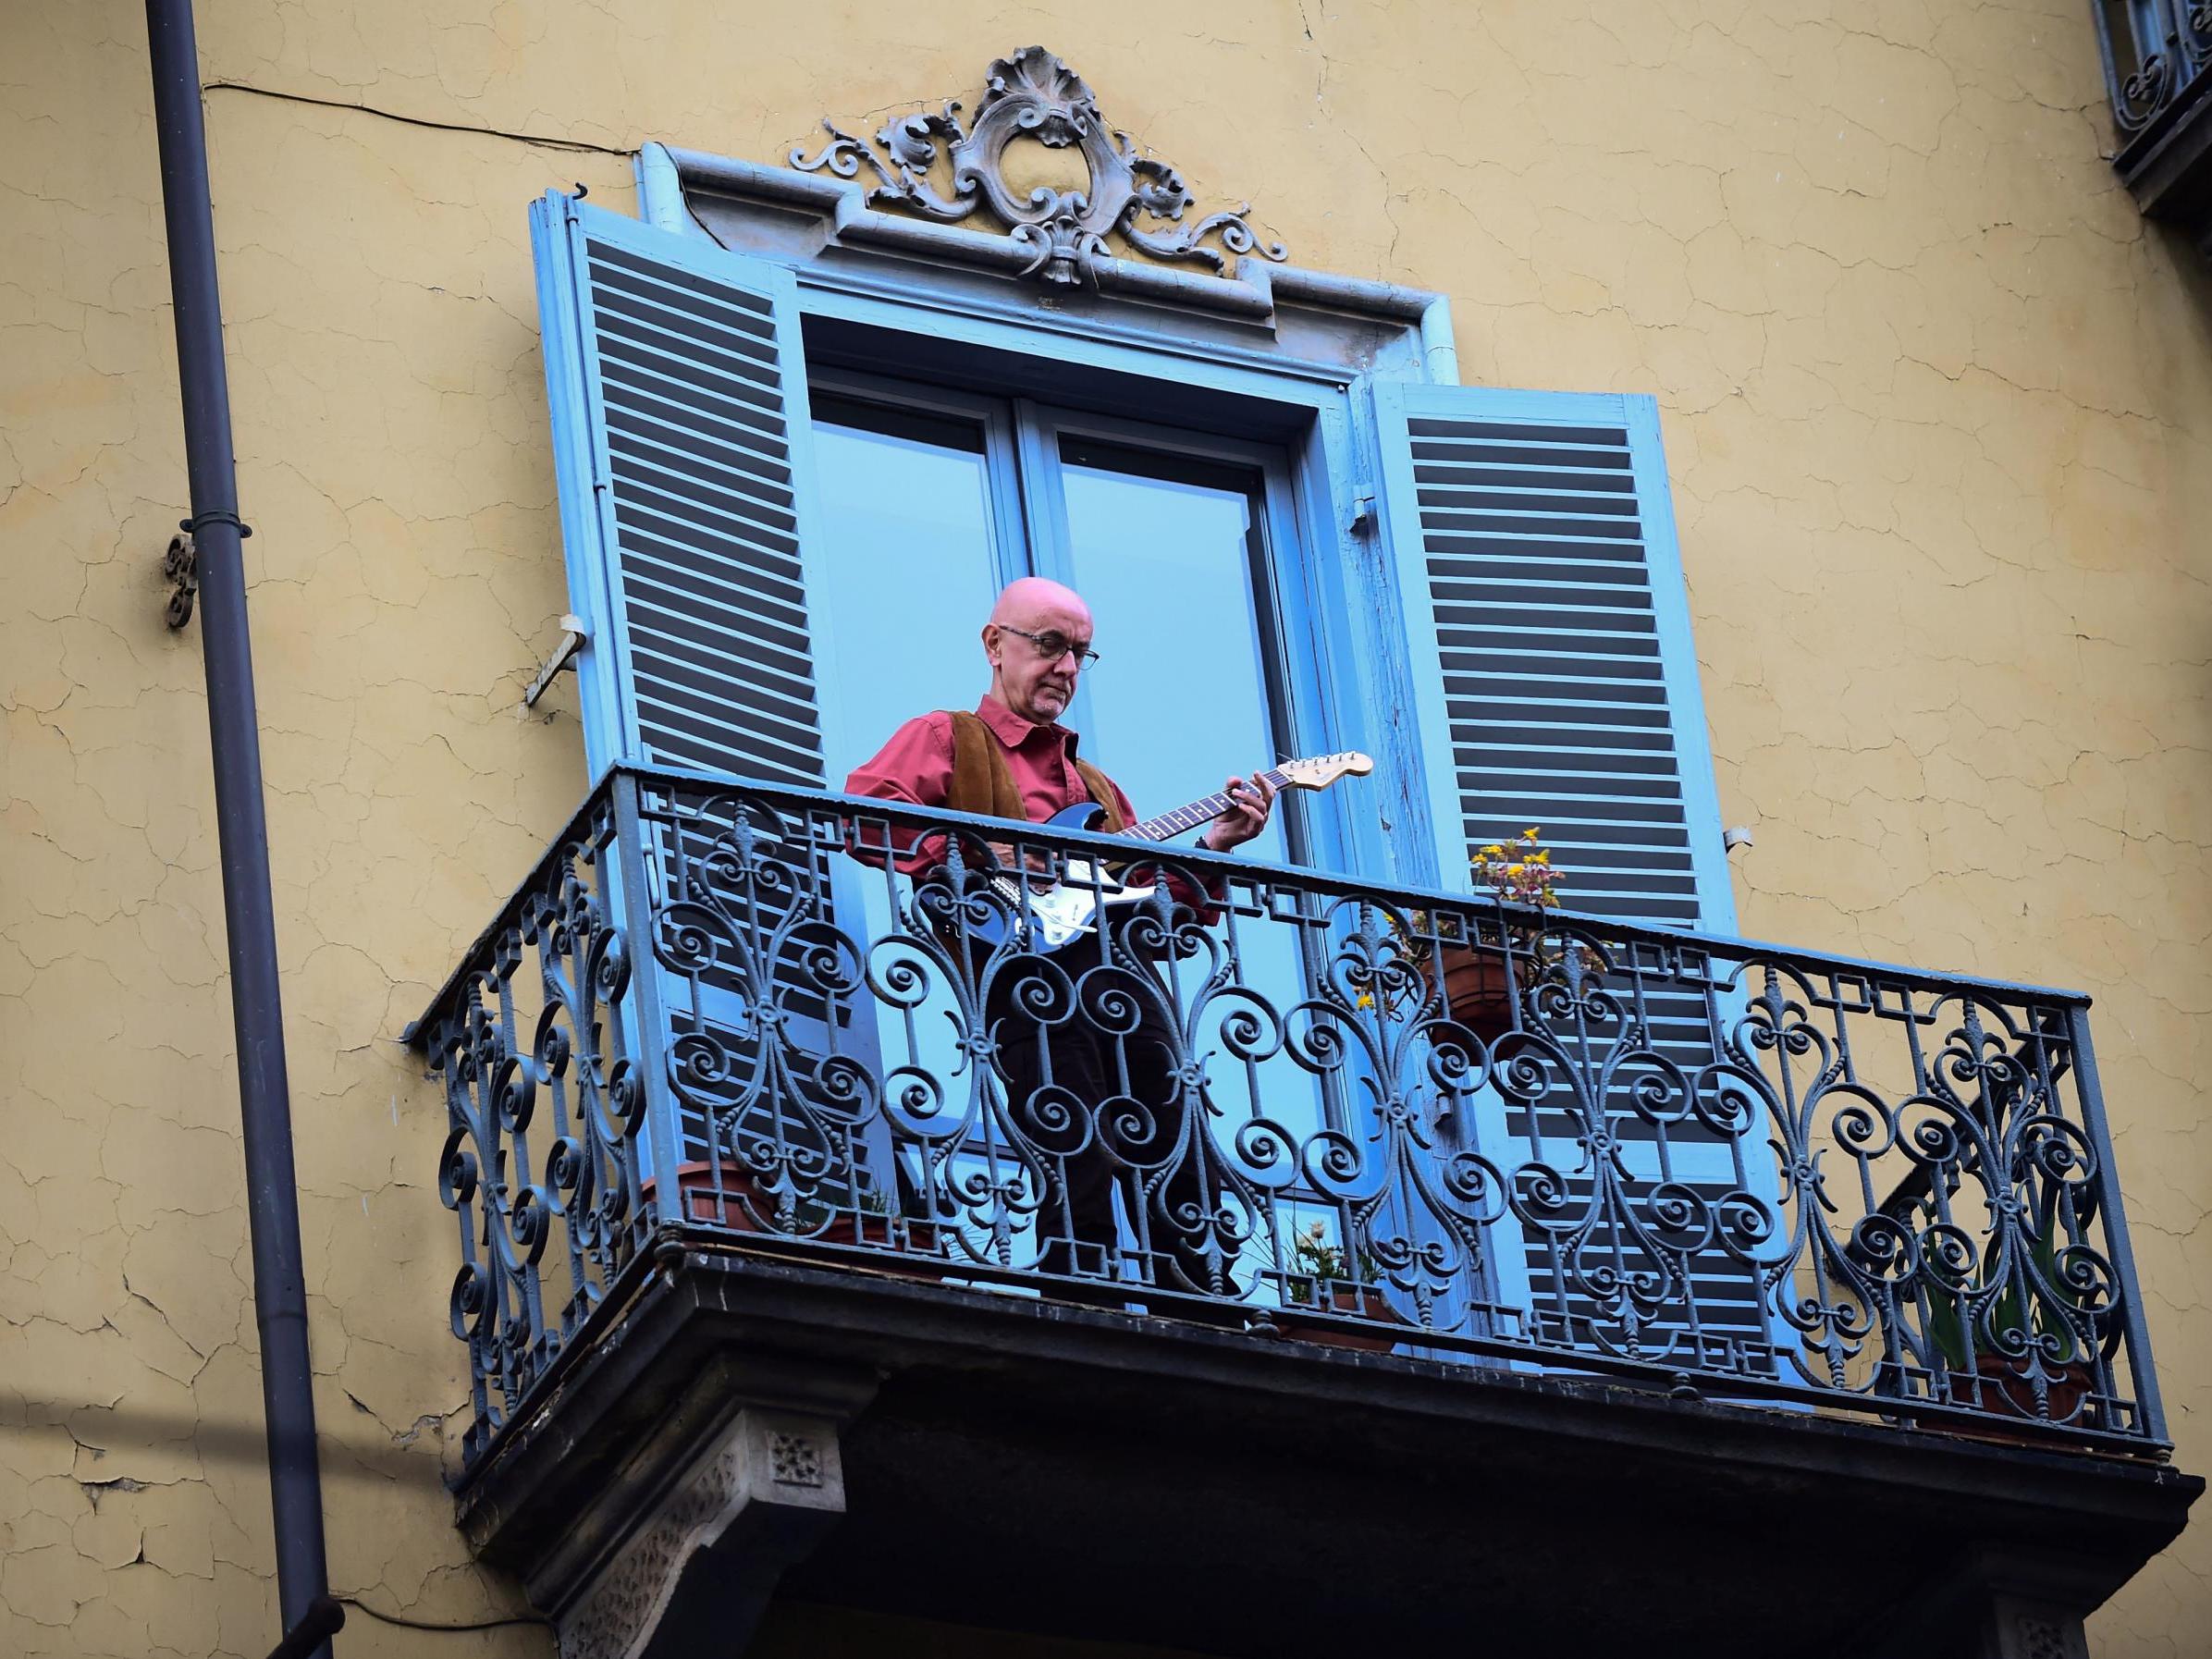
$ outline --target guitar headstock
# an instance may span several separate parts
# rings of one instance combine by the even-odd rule
[[[1365,776],[1372,771],[1374,763],[1367,754],[1354,751],[1296,759],[1280,763],[1275,769],[1281,774],[1286,786],[1316,790],[1324,789],[1346,776]]]

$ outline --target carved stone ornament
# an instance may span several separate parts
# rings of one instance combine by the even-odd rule
[[[1173,167],[1138,152],[1128,133],[1107,128],[1088,84],[1054,55],[1034,44],[991,63],[972,128],[963,128],[956,101],[940,111],[895,117],[876,134],[873,146],[824,119],[832,140],[812,157],[794,148],[789,160],[795,168],[854,178],[864,162],[879,181],[867,191],[872,207],[901,207],[940,223],[960,222],[985,208],[1032,257],[1019,274],[1055,288],[1095,286],[1095,263],[1110,254],[1108,237],[1118,232],[1134,248],[1160,261],[1201,263],[1218,276],[1232,275],[1230,256],[1250,253],[1279,263],[1288,256],[1282,243],[1261,244],[1247,221],[1248,204],[1182,224],[1195,200]],[[1088,189],[1063,190],[1043,185],[1020,197],[1006,183],[1002,166],[1009,142],[1026,136],[1052,148],[1078,147],[1089,169]],[[940,159],[951,164],[952,192],[948,198],[928,181]],[[1203,245],[1218,235],[1220,248]]]
[[[718,1652],[741,1653],[784,1568],[814,1549],[846,1505],[834,1425],[827,1420],[746,1407],[717,1443],[648,1511],[642,1524],[606,1559],[557,1617],[561,1659],[647,1659],[702,1651],[693,1639],[703,1616],[716,1627]]]
[[[560,1621],[559,1636],[561,1659],[630,1659],[651,1632],[667,1605],[678,1578],[690,1557],[721,1530],[746,1496],[743,1447],[733,1440],[722,1446],[689,1477],[592,1586],[581,1604]]]

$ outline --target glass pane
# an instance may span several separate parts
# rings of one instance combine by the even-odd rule
[[[1257,473],[1068,438],[1060,449],[1074,583],[1093,609],[1103,666],[1087,675],[1086,748],[1124,786],[1140,814],[1156,815],[1218,790],[1230,773],[1250,774],[1285,756],[1277,744],[1292,741],[1290,721],[1280,705]],[[1194,1013],[1192,1052],[1208,1058],[1214,1145],[1235,1159],[1240,1125],[1255,1120],[1276,1126],[1275,1144],[1302,1149],[1325,1122],[1324,1094],[1315,1076],[1282,1050],[1248,1067],[1235,1063],[1223,1026],[1256,995],[1285,1017],[1306,998],[1309,977],[1296,928],[1258,916],[1226,916],[1212,931],[1223,948],[1237,952],[1237,992],[1206,989],[1213,963],[1204,952],[1165,969],[1183,1015]],[[1255,1234],[1235,1275],[1247,1284],[1286,1255],[1289,1230],[1317,1220],[1334,1226],[1329,1207],[1262,1202],[1249,1218]],[[1290,861],[1285,812],[1280,810],[1243,854],[1271,862]],[[1278,1186],[1291,1167],[1277,1163],[1265,1174],[1255,1164],[1238,1166],[1265,1186]]]
[[[872,756],[903,721],[935,708],[973,708],[989,678],[978,637],[1000,584],[984,429],[976,422],[854,400],[817,390],[812,400],[827,586],[818,649],[822,674],[834,684],[839,716],[826,730],[829,783],[838,789],[852,767]],[[879,1077],[901,1066],[939,1081],[951,1097],[965,1086],[954,994],[916,952],[895,942],[894,907],[905,885],[882,871],[842,863],[832,879],[836,923],[883,973],[902,960],[923,973],[932,990],[904,1019],[871,994],[858,998],[858,1018],[837,1037],[839,1050]],[[917,1168],[895,1169],[891,1137],[879,1118],[868,1131],[866,1160],[877,1196],[888,1200],[920,1190]]]
[[[1280,759],[1270,663],[1256,590],[1256,477],[1105,446],[1063,440],[1063,479],[1075,585],[1092,608],[1104,665],[1088,676],[1087,750],[1122,784],[1141,814],[1158,814],[1218,790],[1229,773],[1248,774]],[[1287,857],[1281,816],[1247,851],[1270,861]]]
[[[933,708],[972,708],[989,677],[977,637],[999,584],[984,431],[975,423],[816,393],[813,405],[817,479],[829,571],[820,669],[835,687],[841,716],[827,737],[829,781],[836,787],[854,765],[871,756],[903,720]]]

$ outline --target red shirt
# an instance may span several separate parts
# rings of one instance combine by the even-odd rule
[[[986,693],[975,712],[1000,743],[1029,821],[1040,823],[1065,807],[1092,798],[1074,763],[1079,735],[1056,723],[1035,726]],[[947,804],[953,761],[952,719],[946,711],[935,711],[905,721],[874,757],[851,771],[845,782],[845,793],[932,807]],[[942,861],[942,837],[899,828],[891,832],[891,846],[899,852],[898,868],[910,875]],[[1202,920],[1210,920],[1211,911],[1179,877],[1171,876],[1167,885],[1172,895],[1198,910]],[[1108,778],[1124,826],[1139,821],[1124,793]]]
[[[1038,727],[1023,719],[987,694],[974,711],[999,742],[1029,821],[1041,822],[1066,807],[1091,798],[1073,762],[1079,740],[1077,734],[1056,723]],[[902,724],[878,755],[848,774],[844,789],[851,793],[929,806],[944,806],[949,795],[953,760],[952,719],[948,713],[937,710]],[[1114,784],[1115,803],[1125,825],[1138,821],[1126,795]]]

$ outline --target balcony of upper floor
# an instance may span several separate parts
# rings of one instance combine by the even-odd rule
[[[440,1188],[459,1224],[451,1321],[474,1378],[459,1517],[482,1556],[517,1570],[571,1652],[737,1652],[771,1597],[1213,1653],[1317,1653],[1356,1641],[1409,1653],[1469,1640],[1665,1654],[2015,1653],[2041,1628],[2065,1632],[2177,1532],[2200,1482],[2171,1469],[2083,996],[1480,900],[1128,842],[710,776],[621,767],[608,772],[410,1032],[449,1103]]]
[[[2198,0],[2097,0],[2095,15],[2118,141],[2115,166],[2146,216],[2175,222],[2201,245],[2212,252],[2212,7]]]

